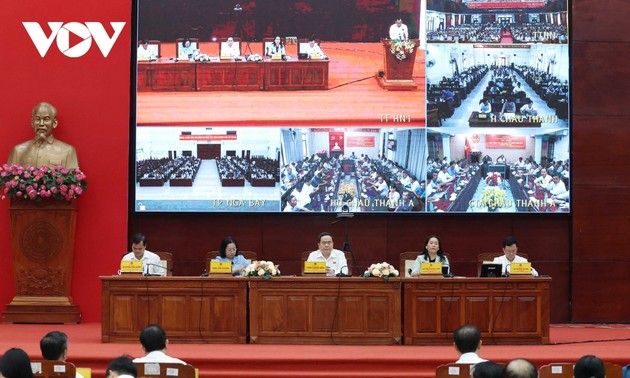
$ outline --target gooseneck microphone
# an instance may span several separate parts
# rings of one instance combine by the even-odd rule
[[[145,276],[157,276],[159,277],[167,275],[165,274],[161,274],[149,273],[149,267],[154,266],[152,267],[157,267],[161,269],[166,272],[170,271],[169,270],[161,265],[157,264],[149,263],[144,263],[143,265],[143,269],[146,269],[144,273],[142,274]]]

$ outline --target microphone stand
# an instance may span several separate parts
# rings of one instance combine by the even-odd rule
[[[349,239],[348,224],[348,219],[354,217],[353,213],[349,212],[347,205],[342,207],[342,211],[337,213],[336,217],[339,219],[331,223],[335,224],[343,220],[344,224],[344,241],[342,249],[343,252],[349,252],[351,256],[352,260],[352,268],[350,271],[350,275],[352,276],[357,265],[356,259],[351,247],[351,243]]]

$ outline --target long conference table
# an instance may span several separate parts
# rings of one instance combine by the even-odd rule
[[[186,92],[195,91],[231,91],[314,90],[321,90],[328,89],[329,60],[299,60],[295,59],[290,61],[274,60],[268,60],[257,62],[250,62],[229,60],[214,62],[197,62],[165,60],[160,60],[152,62],[138,62],[137,71],[137,91],[182,91]]]
[[[393,279],[387,281],[377,278],[278,277],[265,280],[259,278],[102,276],[102,342],[135,342],[142,328],[151,323],[162,324],[172,342],[193,343],[322,344],[350,344],[373,345],[403,344],[410,345],[452,345],[452,333],[458,326],[468,323],[480,327],[484,344],[549,344],[549,294],[551,277],[451,278],[433,277]]]

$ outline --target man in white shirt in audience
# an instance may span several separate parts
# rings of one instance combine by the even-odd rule
[[[547,170],[543,168],[542,170],[541,168],[541,176],[535,179],[534,183],[539,185],[543,187],[543,188],[547,188],[549,184],[550,184],[552,180],[551,176],[547,174]]]
[[[145,363],[149,362],[186,364],[185,362],[179,359],[168,356],[166,353],[168,342],[165,331],[158,324],[150,324],[142,330],[140,337],[140,341],[146,354],[144,357],[134,359],[133,363]]]
[[[507,236],[503,241],[503,251],[504,255],[493,259],[492,263],[497,264],[502,264],[502,274],[504,275],[509,274],[509,267],[511,263],[516,262],[514,263],[528,262],[528,260],[523,257],[517,255],[518,247],[518,243],[516,239],[511,236]],[[532,276],[536,277],[540,274],[532,267],[531,272]]]
[[[328,232],[323,232],[319,235],[318,250],[311,252],[308,257],[307,261],[322,261],[326,262],[326,276],[334,276],[341,273],[348,274],[348,264],[344,252],[334,249],[334,245],[332,235]]]
[[[40,348],[42,356],[45,360],[66,362],[68,355],[68,337],[64,332],[58,331],[51,331],[44,336],[40,341]],[[76,373],[76,378],[83,378],[82,374]]]
[[[132,238],[132,251],[123,256],[122,261],[142,261],[142,272],[146,275],[151,275],[166,276],[167,270],[166,268],[162,267],[160,257],[156,254],[146,250],[147,240],[146,235],[139,233]]]
[[[398,18],[392,26],[391,24],[389,31],[389,35],[391,40],[407,40],[409,37],[408,29],[406,25],[402,23],[402,19]]]
[[[559,174],[557,173],[553,173],[551,182],[547,187],[547,188],[549,192],[552,196],[557,196],[562,194],[566,192],[566,187],[564,183],[561,179]]]
[[[478,356],[478,352],[481,347],[482,342],[481,339],[481,332],[476,326],[467,324],[461,326],[455,330],[453,335],[454,341],[454,346],[461,357],[454,363],[463,364],[474,364],[487,361]]]

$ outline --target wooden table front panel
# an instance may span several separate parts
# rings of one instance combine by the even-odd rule
[[[196,76],[196,63],[190,62],[153,62],[151,63],[143,63],[149,65],[147,73],[149,77],[150,87],[152,91],[195,91],[197,79]],[[142,80],[146,83],[146,78]]]
[[[379,279],[310,277],[295,277],[291,278],[250,279],[250,343],[318,344],[401,344],[401,293],[400,280],[394,278],[388,282]]]
[[[325,60],[317,61],[268,61],[264,63],[265,67],[265,90],[292,90],[319,89],[323,90],[328,88],[328,77],[329,61]]]
[[[149,323],[159,323],[165,330],[170,340],[178,342],[227,343],[245,343],[247,334],[247,280],[238,278],[158,277],[128,276],[102,277],[102,342],[137,342],[140,331]]]
[[[263,89],[264,80],[263,79],[264,71],[262,62],[257,63],[251,62],[242,62],[227,61],[223,62],[217,62],[201,63],[197,64],[197,91],[230,90],[257,91]]]
[[[462,324],[473,324],[481,330],[483,343],[549,344],[549,294],[550,278],[515,277],[505,278],[455,278],[447,279],[438,277],[436,278],[404,279],[404,343],[408,345],[415,344],[451,344],[453,331]]]

